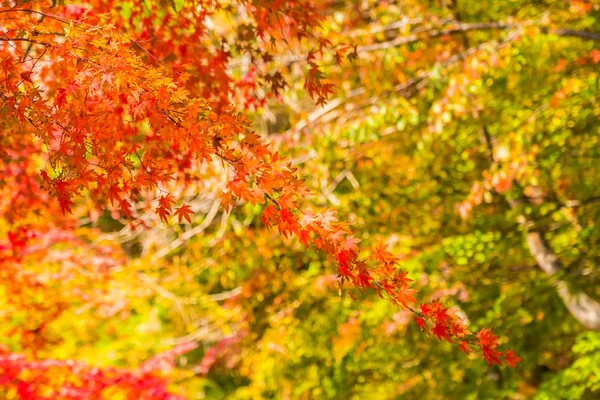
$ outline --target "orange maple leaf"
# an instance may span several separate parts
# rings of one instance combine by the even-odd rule
[[[194,214],[194,212],[189,205],[183,205],[176,209],[174,213],[174,215],[178,216],[179,222],[180,223],[182,222],[182,218],[183,219],[187,220],[190,224],[192,222],[191,219],[190,215]]]
[[[517,367],[516,363],[521,362],[523,358],[521,358],[516,355],[516,352],[510,349],[507,349],[505,353],[505,360],[507,365],[511,367],[516,368]]]
[[[414,294],[416,294],[416,289],[404,288],[400,290],[399,290],[397,294],[396,295],[396,300],[400,303],[406,307],[408,302],[409,303],[416,303],[416,298],[415,300]]]
[[[461,341],[459,345],[459,347],[460,351],[461,351],[468,355],[469,354],[473,351],[469,345],[468,342],[464,341]]]

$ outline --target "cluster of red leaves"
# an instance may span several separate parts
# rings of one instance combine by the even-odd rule
[[[128,22],[115,28],[91,24],[93,13],[108,12],[113,4],[93,3],[81,13],[89,18],[85,22],[71,21],[35,10],[36,5],[43,7],[43,2],[35,2],[1,11],[24,17],[11,21],[10,32],[28,32],[38,24],[37,15],[47,16],[44,30],[65,31],[69,40],[50,40],[52,35],[44,36],[45,40],[30,39],[29,45],[35,47],[41,55],[24,64],[11,42],[21,39],[7,37],[2,47],[3,73],[0,89],[5,94],[3,106],[14,120],[32,126],[38,139],[47,147],[49,171],[42,171],[44,187],[58,199],[63,212],[70,212],[75,195],[86,189],[97,201],[115,204],[127,218],[131,215],[131,199],[138,199],[145,189],[156,189],[182,174],[188,177],[197,166],[216,157],[237,166],[248,152],[253,159],[269,157],[268,151],[263,151],[257,135],[250,131],[248,121],[224,104],[232,94],[230,81],[224,73],[226,58],[215,64],[217,57],[205,62],[196,58],[207,53],[198,49],[190,56],[188,47],[202,42],[199,37],[186,37],[184,29],[172,29],[172,23],[179,27],[194,26],[194,35],[204,35],[202,24],[206,16],[222,7],[217,1],[183,4],[184,9],[172,16],[169,7],[161,25],[152,25],[152,37],[157,43],[150,58],[161,59],[180,42],[188,49],[176,58],[182,66],[160,64],[150,68],[136,50],[141,44],[118,31],[128,29],[146,13],[147,4],[134,3]],[[310,2],[255,2],[243,3],[255,17],[254,34],[260,37],[268,34],[272,41],[306,37],[318,23],[318,14]],[[310,68],[306,83],[309,93],[322,103],[332,91],[332,85],[321,81],[322,76],[312,51],[307,58]],[[274,73],[267,78],[276,93],[284,85],[280,74]],[[172,213],[171,203],[161,201],[157,210],[163,220]],[[189,219],[189,208],[177,209],[181,219]],[[285,19],[286,34],[275,28],[281,18]],[[243,166],[239,175],[244,176],[254,166]],[[73,10],[66,8],[59,10],[67,17]],[[320,42],[319,52],[329,45],[325,42]],[[45,57],[52,62],[37,65]],[[211,70],[202,73],[206,63]],[[169,43],[168,48],[163,48],[161,43]],[[179,33],[185,37],[170,37]],[[14,123],[9,129],[21,126]]]
[[[202,45],[197,13],[211,10],[211,6],[192,4],[173,21],[169,11],[161,24],[144,28],[143,35],[160,38],[153,46],[151,58],[167,56],[175,47],[180,63],[195,60],[193,74],[182,64],[148,66],[136,50],[140,43],[120,34],[128,27],[101,27],[89,23],[100,20],[92,12],[112,11],[113,2],[58,8],[56,15],[44,12],[44,2],[33,1],[23,5],[3,3],[0,14],[3,18],[0,47],[0,107],[3,117],[0,124],[2,190],[1,209],[4,220],[14,223],[7,242],[0,245],[3,284],[14,309],[28,311],[35,317],[13,331],[23,349],[33,356],[53,341],[47,329],[74,300],[93,307],[95,295],[75,286],[73,293],[65,290],[54,296],[47,278],[27,269],[38,260],[53,264],[49,256],[52,243],[60,242],[84,249],[86,245],[71,238],[57,238],[54,230],[39,232],[27,223],[38,216],[70,213],[76,196],[87,193],[98,204],[114,205],[125,216],[131,216],[132,201],[182,175],[191,174],[201,164],[218,159],[232,166],[236,173],[228,194],[249,201],[261,201],[266,191],[276,190],[294,180],[287,165],[271,166],[277,160],[250,129],[246,118],[223,106],[232,93],[232,84],[225,72],[226,54],[222,51],[209,52],[192,47]],[[69,361],[33,361],[19,355],[6,353],[0,360],[1,386],[16,389],[21,398],[99,398],[106,389],[118,389],[135,398],[175,398],[165,390],[167,380],[151,372],[172,362],[181,352],[176,349],[146,362],[135,372],[113,369],[99,370]],[[100,261],[97,271],[94,260],[67,251],[59,253],[57,279],[68,283],[73,270],[95,268],[93,276],[100,276],[111,266]],[[175,208],[175,197],[167,193],[159,197],[156,211],[164,221],[172,214],[191,223],[191,208],[185,204]],[[134,3],[130,25],[136,24],[143,10],[141,2]],[[262,188],[247,186],[247,181],[259,177]],[[62,224],[69,219],[59,217],[47,222]],[[39,176],[36,166],[45,161],[46,165]],[[272,81],[274,88],[282,88],[279,78]],[[43,293],[44,302],[29,301]],[[167,37],[178,32],[183,36],[191,33],[192,37]],[[193,25],[195,30],[171,28]],[[59,202],[49,201],[47,194],[55,197]]]
[[[419,310],[410,305],[417,303],[415,289],[411,288],[412,280],[407,277],[407,272],[399,269],[399,258],[386,250],[387,245],[380,245],[371,255],[361,258],[358,245],[359,240],[353,236],[346,224],[338,221],[333,211],[312,215],[294,213],[292,209],[281,205],[278,201],[271,199],[272,204],[266,206],[262,216],[263,223],[267,226],[276,226],[284,236],[296,235],[305,246],[314,245],[316,249],[325,251],[337,260],[340,290],[345,283],[363,290],[369,288],[374,290],[383,298],[400,307],[406,308],[415,314],[415,323],[426,333],[442,340],[459,345],[460,350],[468,354],[472,352],[470,345],[480,347],[488,364],[497,363],[502,365],[499,357],[504,355],[507,365],[514,367],[521,359],[511,350],[507,350],[504,354],[496,350],[499,338],[489,329],[482,329],[474,337],[461,318],[451,309],[444,307],[438,300],[421,304]],[[284,204],[289,204],[290,200],[286,198]]]
[[[20,399],[29,400],[51,399],[56,400],[82,400],[103,398],[109,388],[112,395],[117,394],[129,399],[178,400],[183,398],[168,392],[164,378],[154,372],[151,372],[113,368],[96,368],[74,361],[46,360],[28,360],[24,355],[0,352],[0,387],[8,389],[15,389]]]
[[[503,353],[497,350],[498,344],[498,336],[494,335],[492,329],[481,329],[475,336],[477,340],[470,340],[466,339],[466,335],[470,335],[471,333],[460,318],[450,310],[444,307],[437,300],[420,305],[420,313],[415,317],[415,321],[422,330],[436,337],[440,340],[445,340],[451,343],[457,342],[461,351],[468,355],[473,351],[470,344],[480,347],[484,358],[490,367],[495,364],[503,365],[499,357],[504,356],[507,364],[512,367],[516,367],[516,363],[522,360],[520,359],[513,350],[508,349]],[[432,326],[428,326],[427,319]]]

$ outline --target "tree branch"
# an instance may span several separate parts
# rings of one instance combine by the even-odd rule
[[[384,91],[367,100],[367,105],[375,104],[381,97],[393,94],[399,95],[408,99],[414,96],[426,83],[436,70],[449,67],[466,58],[482,50],[492,47],[498,43],[493,43],[484,43],[478,46],[470,48],[465,51],[453,55],[438,64],[430,70],[419,74],[406,82],[395,86],[390,90]],[[311,124],[322,119],[327,115],[352,100],[366,93],[365,87],[359,87],[349,92],[343,97],[339,97],[331,101],[327,105],[312,112],[307,118],[300,121],[292,128],[289,129],[286,133],[299,131]],[[504,45],[506,41],[500,44]]]
[[[581,290],[572,289],[565,281],[558,279],[554,283],[560,297],[572,316],[588,329],[600,331],[600,303],[593,299]],[[544,271],[550,277],[560,273],[564,268],[558,257],[553,251],[540,229],[535,229],[535,225],[531,219],[522,214],[518,218],[520,224],[527,229],[526,241],[530,252],[536,261],[540,269]],[[487,154],[490,164],[500,163],[495,156],[494,141],[486,125],[482,123],[482,132]],[[518,189],[519,197],[515,199],[507,199],[501,194],[501,198],[507,202],[510,208],[514,209],[524,204],[531,204],[530,198],[526,196],[523,189],[515,179],[513,179],[513,187]],[[546,107],[545,105],[538,108],[527,120],[528,121]]]
[[[433,39],[445,36],[449,36],[466,33],[472,31],[501,30],[506,30],[516,28],[522,28],[533,25],[533,23],[521,23],[517,24],[513,23],[493,22],[479,22],[477,23],[460,23],[453,27],[446,29],[441,29],[433,28],[419,33],[415,33],[405,36],[398,36],[392,40],[358,47],[357,52],[370,52],[413,43],[428,39]],[[552,34],[563,37],[576,37],[585,40],[600,41],[600,33],[585,31],[580,31],[563,28],[549,29],[545,27],[540,27],[540,33],[545,34]]]
[[[25,38],[16,38],[0,37],[0,41],[11,42],[21,41],[22,42],[28,42],[28,43],[41,45],[46,47],[50,47],[53,45],[48,43],[37,41],[33,39]]]
[[[579,321],[582,325],[591,330],[600,331],[600,303],[592,298],[581,290],[573,289],[563,280],[557,279],[555,283],[558,294],[573,317]],[[555,275],[563,270],[563,266],[558,257],[551,248],[541,231],[534,228],[528,230],[526,239],[529,250],[540,268],[549,276]],[[513,180],[513,186],[519,188],[520,198],[516,200],[509,200],[508,202],[511,208],[515,208],[525,203],[529,204],[530,202],[517,182]],[[483,132],[485,137],[487,148],[491,162],[496,162],[494,158],[494,151],[492,139],[487,128],[483,125]],[[532,225],[532,221],[523,215],[519,217],[521,224],[526,227]]]
[[[600,33],[585,31],[580,31],[568,29],[561,28],[553,29],[541,28],[540,31],[546,34],[552,34],[563,37],[575,37],[586,40],[600,41]]]
[[[414,33],[406,36],[399,36],[392,40],[358,47],[356,52],[371,52],[398,46],[415,43],[426,39],[430,39],[464,33],[471,31],[494,30],[505,30],[511,28],[520,27],[520,25],[497,22],[487,22],[483,23],[460,23],[455,27],[443,30],[435,28],[430,29],[418,34]]]
[[[557,280],[556,283],[557,290],[565,305],[572,315],[585,327],[592,330],[600,331],[600,303],[593,299],[581,290],[572,289],[562,280]],[[533,230],[527,233],[527,240],[528,246],[538,265],[547,275],[552,276],[561,271],[563,267],[560,261],[556,255],[550,248],[542,233],[536,230]]]

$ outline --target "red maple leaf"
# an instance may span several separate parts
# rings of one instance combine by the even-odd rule
[[[522,358],[518,357],[516,354],[516,352],[510,349],[507,349],[504,356],[505,356],[505,360],[507,365],[511,367],[516,368],[517,367],[517,363],[522,361]]]
[[[180,223],[182,222],[182,218],[183,219],[187,220],[190,224],[192,222],[191,219],[190,215],[194,214],[194,210],[193,212],[189,205],[183,205],[176,209],[174,213],[174,215],[178,216],[179,222]]]
[[[496,348],[497,346],[497,342],[498,338],[497,336],[493,334],[493,330],[489,329],[481,329],[477,334],[476,336],[479,340],[479,346],[484,347]]]
[[[107,196],[108,200],[112,205],[115,201],[119,202],[121,201],[121,197],[120,192],[121,194],[121,190],[117,185],[113,185],[109,188]]]
[[[32,71],[25,71],[20,74],[21,78],[25,81],[32,82],[30,78],[32,74]]]
[[[310,233],[309,231],[305,229],[301,229],[298,234],[299,239],[302,244],[307,248],[309,247],[310,237]]]
[[[167,222],[167,219],[171,212],[174,201],[173,195],[169,194],[168,195],[162,196],[159,200],[159,205],[157,208],[156,212],[159,216],[161,220]]]
[[[489,347],[482,347],[483,356],[484,358],[487,362],[490,367],[495,363],[501,366],[503,365],[499,357],[503,355],[502,354],[501,352]]]
[[[432,329],[432,333],[440,340],[444,339],[451,343],[452,341],[450,334],[450,332],[448,326],[445,322],[438,322]]]
[[[351,258],[349,253],[345,251],[340,251],[336,256],[338,264],[338,270],[341,276],[350,276],[351,274],[349,269],[350,261],[351,263]]]
[[[432,310],[432,309],[428,303],[423,303],[425,304],[421,304],[420,309],[421,307],[421,312],[424,316],[428,317],[431,316]]]
[[[131,205],[129,201],[127,200],[123,200],[122,202],[121,200],[120,207],[121,211],[125,217],[129,218],[132,216]]]
[[[452,336],[459,338],[461,338],[470,333],[466,328],[466,327],[463,322],[459,320],[456,320],[452,322],[451,328],[451,332]]]
[[[169,211],[162,207],[158,207],[156,211],[162,221],[167,222],[169,217],[170,213]]]
[[[360,268],[357,276],[356,277],[356,285],[364,290],[368,287],[373,289],[373,285],[369,282],[373,279],[369,272],[365,269],[364,268]]]
[[[424,329],[426,325],[425,324],[425,320],[421,317],[415,317],[414,319],[416,324],[420,327],[418,328]]]

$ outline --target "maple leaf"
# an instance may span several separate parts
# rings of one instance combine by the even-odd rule
[[[63,215],[67,213],[72,213],[71,206],[75,203],[71,199],[72,194],[69,190],[70,186],[69,182],[63,180],[56,182],[55,186],[57,191],[59,203]]]
[[[306,229],[301,229],[298,234],[298,237],[301,243],[307,248],[309,247],[310,237],[310,232]]]
[[[166,194],[168,195],[162,196],[159,200],[159,206],[171,212],[172,208],[172,207],[175,202],[175,200],[171,194]]]
[[[266,227],[270,227],[271,226],[271,222],[275,222],[278,214],[277,210],[273,205],[269,204],[263,211],[262,216],[261,214],[261,219],[263,223]]]
[[[465,335],[470,333],[466,328],[463,322],[461,321],[453,321],[451,327],[451,332],[452,336],[460,338],[464,337]]]
[[[407,271],[398,271],[393,278],[393,283],[399,287],[405,287],[409,285],[412,281],[413,280],[407,277],[408,273]]]
[[[288,224],[292,224],[295,220],[294,216],[293,215],[290,211],[290,210],[286,208],[282,208],[279,213],[279,215],[282,221]]]
[[[417,294],[415,289],[405,288],[399,290],[396,294],[396,300],[400,303],[406,307],[407,307],[407,303],[415,303],[417,302],[413,294]]]
[[[387,251],[387,249],[389,245],[384,243],[382,243],[376,247],[375,251],[372,256],[383,263],[391,263],[396,261],[397,259],[391,252]]]
[[[159,215],[160,219],[167,223],[167,219],[170,214],[172,210],[172,207],[175,201],[172,195],[168,194],[169,195],[162,196],[159,200],[159,205],[157,208],[156,213]]]
[[[511,367],[516,368],[517,367],[517,363],[522,361],[522,358],[518,357],[516,354],[516,352],[508,348],[505,352],[505,360],[507,365]]]
[[[465,341],[462,341],[459,343],[459,347],[460,351],[461,351],[468,355],[469,354],[473,351],[469,345],[469,343]]]
[[[101,79],[101,83],[104,84],[104,83],[108,83],[108,85],[112,85],[113,83],[114,75],[111,73],[106,73],[102,75]]]
[[[187,220],[190,224],[192,222],[191,219],[190,215],[194,214],[194,213],[189,205],[183,205],[176,209],[174,213],[174,215],[178,216],[179,223],[181,223],[183,219]]]
[[[364,290],[368,287],[373,289],[373,285],[371,283],[372,279],[373,279],[369,272],[364,268],[360,268],[358,273],[356,277],[356,285]]]
[[[261,54],[261,55],[263,62],[268,63],[272,61],[274,59],[272,55],[267,52],[265,52]]]
[[[421,329],[425,329],[426,325],[425,321],[422,317],[418,317],[418,316],[414,318],[415,322]]]
[[[120,204],[120,208],[122,212],[125,217],[129,218],[132,216],[131,205],[129,201],[127,200],[122,200]]]
[[[330,230],[332,229],[331,224],[332,224],[338,221],[336,217],[335,216],[336,212],[333,210],[328,210],[321,216],[320,220],[323,226],[326,230]]]
[[[353,62],[353,61],[358,59],[358,53],[357,49],[358,45],[356,45],[353,47],[353,51],[349,53],[346,57],[347,57],[348,61]]]
[[[164,208],[162,207],[158,207],[156,211],[157,215],[159,215],[160,219],[164,221],[164,222],[168,222],[168,218],[170,214],[170,212]]]
[[[448,325],[444,322],[439,322],[432,328],[431,332],[440,340],[444,339],[451,343],[452,343],[452,341]]]
[[[447,309],[440,304],[438,301],[432,303],[433,309],[433,316],[436,321],[439,322],[447,323],[451,318],[451,317],[448,313],[448,309]]]
[[[78,82],[77,81],[73,81],[69,83],[65,89],[66,93],[69,94],[75,94],[79,88],[80,86]]]
[[[425,304],[421,304],[420,309],[421,307],[421,312],[424,316],[428,317],[432,315],[432,309],[428,303],[423,303]]]
[[[263,190],[257,186],[246,192],[246,200],[250,202],[250,203],[254,205],[265,202],[264,195],[265,194]]]
[[[479,345],[483,348],[484,347],[495,348],[498,344],[497,345],[498,336],[497,336],[493,334],[493,330],[485,328],[479,331],[476,335],[476,336],[479,340],[478,341]]]
[[[234,196],[232,192],[228,191],[229,192],[222,192],[220,195],[220,199],[222,206],[225,211],[225,212],[229,212],[230,210],[236,206],[236,201]]]
[[[21,78],[25,81],[32,83],[31,79],[32,71],[25,71],[20,74]]]
[[[352,235],[347,235],[341,245],[342,249],[349,251],[356,252],[354,253],[358,252],[358,248],[357,243],[359,243],[361,239],[356,238]]]
[[[63,214],[69,213],[72,214],[71,206],[75,203],[71,200],[70,196],[60,196],[59,199],[59,203],[61,210]]]
[[[120,194],[122,190],[116,185],[112,185],[109,189],[107,195],[108,200],[112,205],[115,201],[120,202],[121,198]]]
[[[90,183],[94,181],[95,177],[95,175],[93,171],[89,169],[85,169],[80,172],[78,177],[77,178],[77,184],[87,188],[89,189],[90,187]]]
[[[65,89],[60,89],[57,93],[54,99],[54,105],[59,108],[60,108],[65,105],[67,101],[66,99],[67,93]]]
[[[501,352],[489,347],[482,347],[483,356],[484,358],[487,362],[490,367],[495,363],[501,366],[503,365],[499,357],[503,355],[502,354]]]
[[[349,253],[345,251],[340,251],[336,256],[338,264],[338,270],[341,276],[351,276],[350,270],[349,269],[350,263],[352,259]]]

